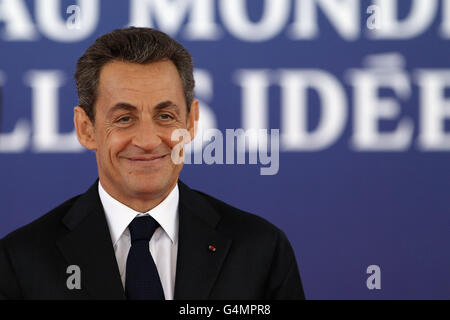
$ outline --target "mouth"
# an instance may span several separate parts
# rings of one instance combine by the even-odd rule
[[[151,165],[156,164],[165,160],[168,156],[168,154],[166,154],[166,155],[150,157],[141,156],[135,157],[125,157],[124,159],[131,163],[131,164],[140,166],[141,165]]]

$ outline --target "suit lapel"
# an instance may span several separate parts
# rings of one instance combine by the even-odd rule
[[[193,191],[178,179],[180,195],[179,208],[179,235],[174,299],[207,299],[211,291],[231,246],[231,240],[219,233],[216,229],[221,217],[215,208],[211,206],[207,200],[198,193]],[[68,265],[76,265],[80,267],[82,289],[86,290],[90,297],[100,299],[125,299],[125,296],[105,216],[98,193],[98,180],[85,194],[81,195],[63,219],[63,223],[71,230],[58,241],[57,245],[65,258]]]
[[[63,223],[69,228],[70,232],[59,240],[57,245],[67,261],[68,265],[76,265],[80,267],[81,273],[81,281],[82,289],[86,290],[91,297],[99,299],[126,299],[121,281],[107,223],[98,193],[98,180],[84,195],[83,193],[63,219]]]
[[[178,300],[195,299],[207,299],[224,262],[231,244],[231,239],[223,236],[215,229],[221,217],[217,210],[211,206],[207,200],[199,194],[193,191],[179,180],[178,183],[180,192],[179,213],[179,241],[177,261],[175,289],[175,294],[174,298]]]

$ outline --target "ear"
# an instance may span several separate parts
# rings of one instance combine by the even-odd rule
[[[187,127],[188,130],[190,135],[191,141],[195,138],[197,132],[199,119],[199,113],[198,100],[194,99],[192,102],[188,116],[188,120]]]
[[[89,118],[85,112],[79,105],[74,108],[74,123],[78,139],[81,145],[90,150],[96,150],[97,146],[95,138],[95,130],[94,125]]]

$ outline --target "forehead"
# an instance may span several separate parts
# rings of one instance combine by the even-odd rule
[[[162,101],[170,100],[180,105],[185,105],[184,98],[184,92],[179,74],[173,62],[169,60],[165,60],[146,64],[141,64],[118,61],[113,61],[106,64],[101,70],[99,80],[97,101],[99,109],[105,110],[112,105],[117,102],[125,102],[133,105],[140,106],[156,105]]]

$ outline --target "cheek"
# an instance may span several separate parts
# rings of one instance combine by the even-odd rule
[[[114,158],[117,154],[123,150],[124,150],[131,140],[131,137],[123,132],[117,131],[110,131],[105,137],[103,141],[103,148],[107,149],[107,154],[112,158]]]
[[[186,143],[188,143],[190,138],[189,133],[186,128],[177,128],[173,129],[173,128],[169,130],[168,129],[162,137],[163,140],[165,144],[169,146],[171,149],[177,145],[181,143]],[[175,130],[182,130],[182,131],[173,133]],[[182,136],[183,132],[186,135],[183,139]],[[174,133],[174,140],[172,140],[172,134]],[[184,138],[184,142],[181,141],[183,141]]]

